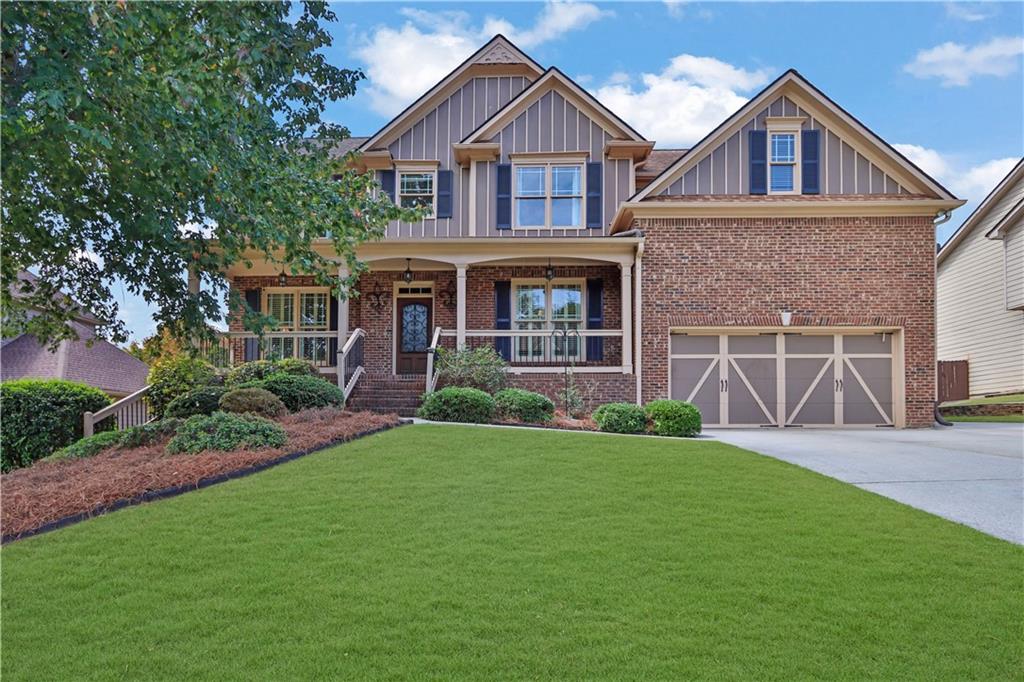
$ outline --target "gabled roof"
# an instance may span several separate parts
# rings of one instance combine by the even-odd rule
[[[478,142],[489,140],[530,106],[550,91],[556,90],[580,109],[597,120],[607,129],[615,131],[623,140],[645,141],[644,137],[556,67],[551,67],[539,78],[462,140],[463,144]]]
[[[990,231],[986,233],[986,237],[993,239],[1001,239],[1005,237],[1006,232],[1024,216],[1024,199],[1021,199],[997,222]]]
[[[1024,157],[1014,167],[993,189],[950,238],[942,246],[937,256],[937,263],[941,263],[976,227],[987,218],[989,213],[1018,182],[1024,181]]]
[[[847,142],[870,161],[899,181],[911,194],[926,194],[935,198],[956,201],[955,197],[944,187],[832,100],[795,70],[790,69],[763,89],[735,113],[700,141],[648,185],[632,196],[630,202],[640,201],[663,190],[712,150],[739,129],[747,119],[778,97],[785,94],[806,110],[811,110],[833,129],[843,133]]]
[[[544,73],[544,69],[501,34],[497,34],[430,89],[359,146],[359,151],[364,151],[384,146],[390,142],[390,138],[403,131],[402,124],[406,122],[414,122],[424,115],[451,90],[460,86],[465,81],[472,77],[471,69],[491,69],[511,65],[519,65],[535,78]]]

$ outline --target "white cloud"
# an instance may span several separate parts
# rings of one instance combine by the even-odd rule
[[[559,38],[567,32],[581,29],[611,13],[589,3],[550,0],[542,8],[532,26],[520,29],[501,17],[487,17],[480,26],[474,26],[465,11],[430,11],[407,8],[400,10],[407,21],[399,28],[379,26],[364,37],[354,54],[365,62],[369,83],[367,90],[372,108],[379,113],[389,116],[396,114],[444,77],[496,33],[502,33],[525,50]]]
[[[950,176],[950,165],[943,156],[935,150],[912,144],[895,143],[893,147],[926,173],[934,178],[938,179]]]
[[[966,169],[952,185],[954,193],[963,198],[973,201],[980,201],[1006,176],[1020,159],[1010,157],[992,160]]]
[[[692,7],[691,0],[663,0],[666,10],[670,16],[676,19],[682,19],[685,17],[696,17],[705,21],[709,20],[713,17],[713,13],[708,9],[702,8],[691,11],[686,8]]]
[[[998,10],[996,3],[964,2],[948,2],[945,4],[946,14],[950,19],[969,22],[979,22],[995,16]]]
[[[948,42],[926,50],[919,51],[912,62],[904,66],[904,70],[918,78],[941,78],[943,86],[967,86],[973,78],[979,76],[1007,77],[1019,69],[1024,51],[1024,35],[1015,37],[998,37],[974,46],[967,46],[958,43]]]
[[[673,145],[692,145],[747,102],[744,94],[767,83],[772,72],[768,69],[749,71],[712,58],[682,54],[677,56],[659,73],[642,73],[636,88],[628,74],[614,73],[594,94],[599,100],[650,139],[656,140],[660,146]]]

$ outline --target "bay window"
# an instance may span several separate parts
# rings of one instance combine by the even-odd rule
[[[513,282],[515,329],[547,332],[546,334],[534,336],[521,336],[517,338],[514,360],[519,362],[572,360],[583,361],[581,337],[555,334],[556,330],[578,330],[583,328],[583,282],[574,280],[525,280]]]
[[[514,169],[514,226],[518,228],[583,228],[583,163],[536,163],[516,165]]]

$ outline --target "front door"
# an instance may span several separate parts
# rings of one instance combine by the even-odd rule
[[[425,374],[426,370],[427,350],[430,344],[432,316],[432,300],[428,298],[397,298],[397,318],[398,326],[396,356],[396,373],[401,374]]]

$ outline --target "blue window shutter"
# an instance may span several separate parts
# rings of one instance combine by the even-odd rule
[[[246,338],[243,343],[243,361],[248,362],[260,359],[259,346],[259,338]],[[261,306],[261,289],[249,289],[244,292],[246,305],[254,312],[260,312]]]
[[[596,278],[591,279],[587,278],[587,329],[603,329],[603,280]],[[588,361],[603,361],[603,347],[604,337],[586,337],[586,357]]]
[[[437,179],[438,183],[437,190],[437,213],[436,217],[440,219],[452,217],[452,195],[453,171],[449,170],[439,170]]]
[[[511,281],[494,281],[495,299],[495,329],[511,329]],[[495,337],[495,348],[499,355],[507,362],[511,360],[511,337]]]
[[[395,187],[396,175],[394,170],[385,170],[380,172],[380,182],[383,192],[394,202],[395,200]]]
[[[602,228],[603,224],[602,215],[602,162],[588,162],[586,166],[586,228]]]
[[[801,178],[803,194],[820,194],[820,136],[818,130],[803,130],[801,141]]]
[[[748,137],[749,163],[749,193],[753,195],[762,195],[767,194],[767,132],[762,130],[751,130]]]
[[[512,183],[512,169],[511,164],[496,164],[496,171],[497,175],[496,184],[496,228],[500,230],[511,229],[512,199],[511,195],[512,191],[511,187]]]
[[[246,303],[251,310],[255,312],[260,312],[261,302],[261,289],[248,289],[244,294]]]

